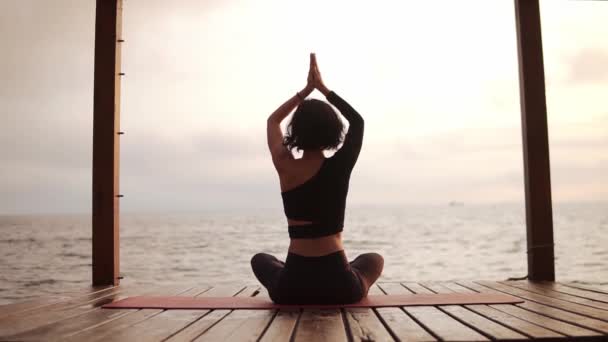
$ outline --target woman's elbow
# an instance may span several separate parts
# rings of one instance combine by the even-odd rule
[[[267,120],[267,125],[271,126],[274,125],[280,125],[280,120],[278,120],[274,117],[271,115]]]

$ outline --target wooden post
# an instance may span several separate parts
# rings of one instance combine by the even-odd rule
[[[524,166],[528,259],[528,276],[530,280],[538,280],[555,281],[551,188],[546,101],[539,4],[539,0],[515,0],[520,89]]]
[[[92,237],[92,279],[93,285],[119,285],[119,149],[120,79],[121,50],[120,44],[122,29],[122,0],[96,0],[95,47],[93,145],[93,160]]]

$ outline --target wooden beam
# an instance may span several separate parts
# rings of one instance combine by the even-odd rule
[[[555,281],[552,208],[547,116],[540,16],[539,5],[539,0],[515,0],[516,23],[519,66],[520,96],[522,125],[524,166],[528,258],[528,277],[532,280]]]
[[[92,279],[93,285],[119,285],[119,145],[120,85],[121,43],[117,41],[122,39],[122,0],[96,0],[95,47],[93,145],[93,159],[92,238]]]

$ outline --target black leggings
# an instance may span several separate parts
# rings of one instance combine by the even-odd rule
[[[272,255],[265,253],[259,253],[253,256],[251,260],[252,269],[256,277],[268,291],[270,297],[275,303],[284,304],[344,304],[357,302],[367,295],[369,288],[378,278],[382,271],[384,262],[382,256],[376,253],[366,253],[359,256],[349,263],[343,250],[322,256],[309,257],[288,253],[286,261],[282,262]]]

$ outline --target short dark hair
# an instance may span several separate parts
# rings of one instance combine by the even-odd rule
[[[297,107],[287,128],[287,132],[282,143],[290,150],[296,149],[297,150],[322,149],[336,149],[343,140],[343,135],[344,125],[335,110],[327,103],[321,100],[315,99],[306,99]]]

